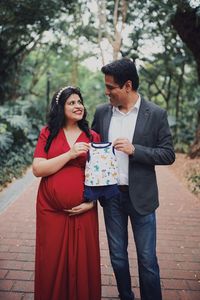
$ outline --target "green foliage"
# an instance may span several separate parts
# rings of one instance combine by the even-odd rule
[[[188,178],[189,181],[192,189],[192,192],[197,195],[199,195],[200,193],[200,171],[199,173],[196,169]]]
[[[20,173],[23,168],[32,161],[32,153],[39,129],[44,120],[49,100],[58,88],[68,85],[75,85],[80,87],[88,113],[88,118],[91,123],[96,106],[105,101],[103,77],[101,72],[92,72],[82,63],[89,57],[97,55],[94,50],[98,44],[98,26],[95,20],[97,16],[92,14],[87,1],[47,0],[19,1],[1,0],[0,21],[1,36],[0,41],[0,105],[7,101],[11,103],[0,107],[0,151],[3,155],[0,162],[3,167],[0,171],[0,184]],[[200,91],[194,59],[171,25],[171,19],[175,14],[177,7],[188,9],[188,1],[166,1],[162,2],[157,0],[147,1],[135,1],[127,1],[127,23],[130,27],[129,43],[125,43],[125,38],[121,48],[122,55],[132,57],[140,66],[140,92],[147,98],[168,110],[169,115],[174,118],[175,123],[172,128],[176,150],[186,152],[193,139],[196,126],[197,114],[199,107]],[[114,1],[105,1],[109,31],[113,31],[113,19]],[[120,18],[122,18],[121,7],[118,12]],[[47,82],[51,88],[47,92]],[[14,103],[13,99],[21,99]],[[106,38],[105,31],[102,38]],[[83,17],[86,12],[87,18]]]
[[[189,148],[193,141],[196,127],[195,117],[196,111],[194,107],[192,107],[183,115],[182,119],[180,116],[177,121],[175,125],[172,129],[171,128],[174,142],[175,151],[181,153],[187,153],[189,152]]]
[[[40,128],[44,123],[45,111],[45,107],[43,101],[35,101],[27,100],[25,101],[18,101],[10,103],[0,107],[0,154],[1,152],[0,163],[1,166],[0,171],[0,189],[8,182],[12,181],[12,179],[17,177],[21,175],[27,166],[31,164],[33,157],[33,152]]]
[[[0,160],[1,167],[0,172],[0,188],[4,186],[6,182],[10,182],[14,178],[22,175],[27,166],[31,164],[33,157],[33,152],[40,128],[45,122],[47,107],[46,109],[47,103],[44,96],[41,95],[45,93],[46,83],[46,73],[43,74],[37,82],[33,89],[34,92],[40,94],[39,99],[35,96],[29,96],[31,100],[27,100],[27,96],[24,95],[28,92],[32,77],[29,73],[24,73],[23,78],[23,89],[25,93],[23,96],[24,100],[20,100],[13,102],[9,102],[0,107],[0,153],[3,154]],[[80,64],[77,70],[77,84],[80,88],[83,96],[85,105],[88,112],[88,119],[91,124],[96,105],[105,101],[103,77],[100,72],[93,72],[89,70],[84,66]],[[71,83],[72,64],[70,64],[70,51],[69,56],[64,53],[62,57],[57,56],[55,51],[50,50],[48,59],[49,61],[48,67],[51,71],[50,84],[50,99],[56,90],[61,87]],[[36,56],[36,52],[34,50],[27,60],[27,67],[28,65],[28,59],[30,68],[34,65],[34,60]],[[40,58],[44,57],[42,54]]]
[[[79,87],[83,95],[88,114],[89,121],[91,122],[96,105],[106,101],[106,98],[104,94],[105,90],[101,72],[95,72],[91,71],[85,66],[84,61],[87,57],[83,53],[76,56],[77,53],[74,54],[74,47],[70,45],[61,45],[56,48],[52,45],[52,46],[41,45],[41,47],[36,47],[24,61],[23,69],[20,78],[21,86],[20,93],[22,97],[26,97],[26,94],[32,93],[36,97],[45,97],[48,106],[47,99],[45,93],[48,79],[50,87],[49,100],[50,102],[54,93],[61,87],[69,85],[74,85]]]
[[[148,64],[146,64],[144,69],[141,69],[141,92],[145,95],[152,101],[168,110],[168,114],[174,118],[175,122],[174,126],[172,127],[172,131],[174,139],[175,149],[179,152],[187,153],[192,142],[194,140],[195,130],[197,126],[197,118],[200,102],[200,88],[197,81],[195,66],[191,64],[189,65],[183,60],[181,65],[175,64],[171,64],[170,60],[173,62],[172,55],[163,59],[161,58]]]
[[[175,119],[175,123],[172,129],[176,151],[187,152],[194,138],[197,125],[197,113],[200,108],[200,91],[197,73],[197,67],[193,56],[181,39],[173,27],[171,22],[175,14],[178,6],[179,9],[192,10],[188,1],[166,1],[162,2],[155,0],[150,1],[133,1],[129,4],[128,23],[133,29],[128,37],[132,40],[132,44],[122,45],[122,53],[136,60],[136,64],[139,63],[140,67],[140,92],[149,99],[167,110],[169,115]],[[145,51],[141,51],[144,46]]]
[[[1,129],[0,140],[0,147],[1,153],[6,153],[6,151],[8,151],[11,147],[13,143],[13,137],[11,133],[9,132],[5,132],[2,130]],[[2,128],[3,123],[1,126]]]
[[[87,111],[87,118],[90,124],[92,124],[91,123],[93,119],[94,113],[98,104],[106,102],[107,100],[105,96],[105,90],[102,73],[98,72],[93,72],[89,71],[86,67],[80,65],[79,70],[79,76],[78,85],[80,88],[83,95],[84,101]]]
[[[61,10],[66,13],[69,14],[73,12],[76,1],[66,0],[65,1],[59,0],[42,0],[44,1],[36,0],[29,1],[23,0],[18,1],[8,0],[1,1],[0,18],[0,27],[1,31],[0,42],[0,58],[1,56],[0,65],[0,102],[2,105],[5,101],[9,101],[18,97],[18,89],[20,84],[18,76],[23,61],[26,56],[36,45],[41,38],[43,32],[48,30],[52,27],[55,18],[60,15]]]

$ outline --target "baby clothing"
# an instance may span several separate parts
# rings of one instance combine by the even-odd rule
[[[85,175],[85,190],[84,194],[85,198],[89,201],[98,199],[100,197],[107,199],[112,197],[119,193],[119,191],[117,186],[118,182],[118,168],[117,161],[112,143],[108,142],[109,143],[91,143],[91,147],[88,153],[88,158],[86,162]]]
[[[118,182],[118,171],[117,160],[114,151],[114,147],[111,145],[113,144],[109,142],[107,143],[91,143],[91,145],[90,149],[88,153],[88,158],[86,162],[85,175],[85,185],[90,186],[105,186],[115,184],[119,183]]]

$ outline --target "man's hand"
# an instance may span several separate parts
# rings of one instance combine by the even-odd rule
[[[127,154],[127,155],[131,155],[134,154],[135,148],[131,142],[126,138],[117,138],[113,143],[114,148],[119,151],[121,151]]]

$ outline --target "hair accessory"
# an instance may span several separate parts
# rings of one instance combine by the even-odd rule
[[[56,103],[58,106],[59,99],[61,95],[64,90],[70,88],[75,88],[72,86],[68,86],[61,88],[58,93],[56,97]]]

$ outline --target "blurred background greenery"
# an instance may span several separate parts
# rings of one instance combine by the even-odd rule
[[[176,151],[186,153],[192,158],[200,157],[200,1],[178,0],[171,1],[145,0],[115,0],[109,1],[101,0],[79,1],[55,0],[18,0],[2,0],[0,4],[0,152],[0,189],[14,178],[20,176],[32,160],[33,151],[39,131],[46,121],[46,114],[53,93],[61,87],[68,85],[75,85],[80,87],[84,98],[89,120],[91,122],[96,105],[107,101],[104,92],[103,78],[99,68],[111,60],[126,56],[134,59],[139,70],[140,80],[140,92],[148,99],[167,109]],[[199,187],[200,176],[197,172],[194,179]]]

